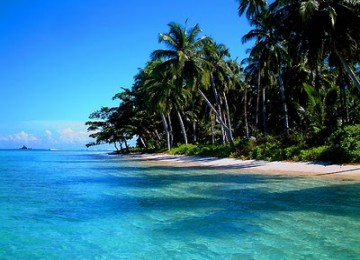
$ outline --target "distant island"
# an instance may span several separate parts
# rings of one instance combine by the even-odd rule
[[[19,149],[22,150],[30,150],[32,148],[28,148],[28,147],[24,145]]]

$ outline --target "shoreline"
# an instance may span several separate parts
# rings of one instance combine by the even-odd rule
[[[276,161],[271,162],[267,161],[249,160],[243,160],[231,158],[220,158],[195,156],[173,155],[161,153],[159,154],[134,154],[126,155],[133,159],[152,164],[177,167],[196,167],[213,168],[237,170],[242,172],[263,174],[270,175],[274,175],[306,177],[307,176],[329,178],[337,179],[345,181],[360,181],[360,165],[347,165],[329,164],[318,162],[298,162]]]

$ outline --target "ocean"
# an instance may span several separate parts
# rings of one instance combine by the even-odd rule
[[[157,166],[134,160],[126,156],[109,155],[104,152],[78,151],[0,150],[0,259],[360,259],[360,183],[311,177],[278,176],[243,172],[236,174],[236,170],[186,167]]]

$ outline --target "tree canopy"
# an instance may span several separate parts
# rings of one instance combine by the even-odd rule
[[[134,85],[124,89],[113,97],[119,100],[119,107],[103,108],[91,114],[87,130],[98,131],[90,135],[96,139],[89,146],[104,143],[113,143],[122,150],[122,144],[128,149],[128,139],[137,138],[137,146],[145,150],[162,148],[169,149],[175,145],[182,143],[231,145],[232,149],[236,148],[235,140],[244,140],[269,135],[277,137],[286,143],[300,142],[305,146],[324,145],[332,133],[346,126],[360,124],[360,84],[359,80],[360,34],[360,2],[341,0],[294,0],[258,1],[238,0],[238,15],[246,15],[251,25],[250,31],[241,38],[243,42],[252,41],[253,45],[248,51],[248,57],[243,57],[241,62],[232,58],[226,46],[216,41],[202,32],[199,25],[189,26],[187,21],[182,25],[174,22],[168,24],[168,31],[159,34],[159,43],[164,47],[153,51],[150,60],[134,77]]]

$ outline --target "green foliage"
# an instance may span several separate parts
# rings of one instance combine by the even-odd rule
[[[283,156],[284,156],[283,160],[288,160],[299,161],[299,155],[302,150],[300,146],[296,145],[292,146],[290,146],[283,149]]]
[[[360,124],[356,124],[358,125],[347,126],[342,129],[340,129],[333,133],[328,140],[329,148],[325,155],[325,158],[332,161],[340,163],[349,162],[356,163],[354,162],[360,163]]]
[[[185,155],[197,155],[199,151],[198,146],[196,145],[190,144],[184,145],[186,144],[182,144],[175,148],[172,148],[170,151],[171,154],[175,154],[178,155],[182,154]]]
[[[252,153],[252,157],[253,159],[262,160],[273,161],[282,159],[282,151],[280,142],[273,140],[269,139],[267,140],[260,141],[258,146],[256,146]]]
[[[236,152],[237,157],[241,158],[242,159],[248,159],[252,158],[252,153],[254,149],[256,146],[256,140],[254,139],[243,139],[239,141],[238,141],[236,145],[237,154]]]
[[[216,157],[221,158],[230,157],[231,153],[231,149],[229,146],[217,145],[201,145],[187,144],[189,145],[182,144],[175,148],[172,148],[170,151],[171,154],[180,154],[192,156],[205,156]]]
[[[230,146],[214,145],[196,145],[192,144],[184,145],[179,145],[178,147],[171,149],[170,154],[180,154],[192,156],[203,156],[220,157],[218,158],[227,157],[246,159],[252,159],[272,161],[288,160],[299,161],[315,161],[324,158],[324,153],[328,148],[324,146],[309,148],[303,148],[297,145],[294,145],[286,147],[279,141],[273,137],[267,136],[258,140],[252,139],[247,139],[237,140],[236,145],[236,151],[231,151]]]
[[[300,150],[300,152],[298,156],[298,159],[301,161],[318,161],[322,159],[324,154],[327,150],[327,146],[318,146],[320,147],[315,147],[303,150]]]
[[[272,161],[290,160],[295,161],[316,161],[324,159],[324,154],[327,150],[327,146],[323,146],[308,148],[305,144],[304,137],[300,136],[297,144],[288,145],[292,142],[293,144],[295,136],[289,138],[292,140],[286,139],[280,141],[275,138],[271,136],[261,137],[258,141],[254,139],[243,140],[239,142],[237,148],[238,148],[237,157],[243,159],[252,159]]]
[[[198,24],[191,28],[174,23],[169,24],[169,33],[160,34],[160,40],[167,48],[152,51],[152,60],[135,76],[132,88],[124,89],[113,97],[119,101],[118,107],[100,109],[90,115],[91,121],[87,122],[90,137],[96,138],[88,146],[111,142],[122,151],[122,144],[129,151],[127,141],[134,137],[138,137],[137,146],[148,152],[158,151],[181,141],[189,133],[189,140],[199,144],[179,145],[170,152],[174,154],[179,154],[266,160],[272,161],[277,160],[326,160],[338,162],[360,162],[360,126],[360,102],[360,95],[348,74],[339,60],[343,55],[349,66],[358,69],[359,59],[359,45],[349,43],[360,41],[360,35],[355,24],[359,24],[359,3],[354,4],[355,9],[351,13],[341,8],[350,6],[350,1],[329,1],[329,5],[319,5],[319,10],[313,8],[325,1],[293,2],[289,10],[284,1],[276,1],[270,6],[264,1],[239,1],[239,12],[251,17],[252,29],[242,40],[256,39],[255,44],[244,61],[247,65],[243,70],[236,60],[232,60],[226,47],[205,36],[201,38],[201,31]],[[224,134],[219,124],[226,125],[231,123],[234,137],[238,137],[234,150],[227,145],[204,145],[222,143]],[[332,25],[318,22],[323,20],[324,14],[333,18]],[[289,119],[290,130],[281,126],[285,117]],[[289,110],[284,114],[282,110],[287,102]],[[249,139],[238,138],[242,136],[257,136]],[[179,116],[184,116],[183,122],[177,123]],[[353,124],[339,131],[339,126]],[[231,140],[230,131],[226,131],[227,139]],[[269,134],[261,136],[260,131]]]
[[[280,161],[284,160],[299,161],[316,161],[347,162],[360,163],[360,125],[355,125],[346,127],[334,133],[329,139],[329,145],[325,145],[307,148],[307,146],[293,145],[287,146],[272,136],[268,136],[257,139],[247,139],[237,140],[236,145],[236,150],[233,152],[229,146],[217,145],[196,145],[192,144],[184,145],[180,145],[169,152],[172,154],[180,154],[192,156],[208,156],[221,158],[226,157],[238,158],[246,160],[251,159],[271,161]]]

